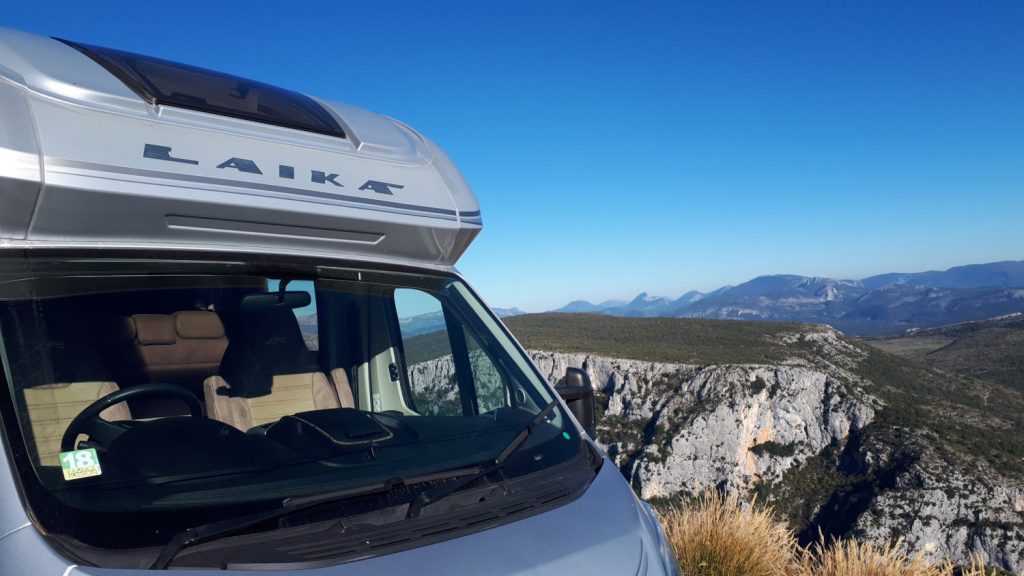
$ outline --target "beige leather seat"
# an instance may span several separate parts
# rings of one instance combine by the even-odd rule
[[[204,384],[204,395],[207,407],[207,416],[244,431],[254,427],[277,421],[283,416],[315,410],[345,407],[355,407],[345,370],[340,368],[332,371],[330,379],[322,372],[273,375],[270,394],[248,397],[232,395],[232,387],[224,378],[217,376],[209,377]]]
[[[315,354],[307,349],[294,314],[289,308],[248,310],[240,312],[233,325],[232,337],[221,364],[221,373],[204,381],[204,394],[208,416],[245,431],[253,427],[277,421],[283,416],[314,410],[354,406],[351,388],[344,369],[333,369],[330,379],[321,371]]]
[[[60,443],[64,433],[73,419],[94,401],[118,390],[117,383],[106,381],[58,383],[29,388],[23,391],[23,398],[27,411],[32,439],[30,450],[34,459],[42,465],[59,466]],[[132,416],[128,406],[123,402],[101,411],[100,416],[108,421],[131,420]]]
[[[34,462],[49,466],[59,466],[60,442],[70,422],[94,401],[118,390],[118,386],[96,349],[97,337],[88,330],[90,323],[86,321],[77,305],[56,299],[42,299],[6,303],[0,309],[4,326],[16,326],[17,330],[5,331],[3,345],[14,391],[27,449]],[[132,415],[127,405],[120,403],[101,412],[100,417],[110,421],[131,420]]]

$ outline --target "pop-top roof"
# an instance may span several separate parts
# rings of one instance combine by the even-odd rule
[[[309,97],[299,93],[245,78],[153,57],[60,39],[92,59],[109,71],[149,103],[173,106],[331,135],[344,138],[346,134],[329,112]]]
[[[435,144],[400,122],[351,105],[318,99],[244,79],[128,53],[68,43],[0,27],[0,247],[130,247],[314,254],[445,266],[454,264],[483,227],[477,199],[455,166]]]

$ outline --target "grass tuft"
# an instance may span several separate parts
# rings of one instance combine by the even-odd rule
[[[826,544],[824,540],[800,552],[802,572],[801,576],[951,576],[949,567],[933,565],[924,560],[921,555],[909,556],[902,551],[902,542],[899,541],[878,546],[871,543],[861,542],[854,539],[835,541]]]
[[[807,548],[800,547],[793,533],[776,518],[772,508],[745,503],[736,495],[709,491],[698,496],[694,502],[687,506],[673,505],[660,514],[667,538],[674,548],[683,576],[992,576],[1003,573],[985,566],[981,559],[975,559],[970,567],[960,567],[951,563],[931,564],[920,555],[911,555],[905,552],[902,540],[880,545],[853,540],[822,540]]]
[[[796,541],[793,534],[782,524],[776,521],[771,509],[754,505],[743,506],[736,495],[727,495],[716,492],[704,492],[693,506],[670,508],[662,517],[666,535],[676,551],[682,573],[688,576],[790,576],[796,572]]]

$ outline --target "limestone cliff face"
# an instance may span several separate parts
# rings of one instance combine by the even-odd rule
[[[924,551],[929,557],[963,559],[978,555],[988,564],[1016,573],[1024,573],[1024,481],[1020,478],[1010,478],[982,464],[968,468],[950,465],[935,448],[936,439],[909,435],[904,445],[894,447],[868,442],[855,453],[864,468],[855,472],[882,471],[883,482],[865,493],[869,498],[852,510],[839,508],[836,512],[851,519],[850,533],[871,540],[904,538],[908,549]]]
[[[786,470],[832,443],[844,442],[851,430],[861,429],[872,421],[878,401],[864,394],[861,399],[849,394],[837,379],[819,370],[801,366],[699,366],[655,363],[572,354],[557,354],[533,351],[533,359],[550,380],[556,381],[569,365],[589,371],[595,387],[607,404],[601,429],[611,434],[604,440],[609,452],[645,498],[696,492],[708,486],[745,491],[764,479],[777,479]],[[639,429],[632,438],[622,437],[620,429]]]
[[[826,449],[836,455],[838,471],[853,486],[843,498],[833,497],[815,505],[812,523],[793,527],[813,538],[819,529],[880,542],[903,538],[908,550],[921,551],[934,560],[966,561],[978,554],[989,564],[1017,573],[1024,571],[1024,481],[999,476],[998,471],[953,466],[932,448],[937,439],[924,437],[911,430],[889,445],[861,438],[858,433],[873,422],[883,403],[869,392],[873,386],[853,371],[861,357],[857,350],[828,331],[793,337],[786,344],[809,340],[817,346],[821,361],[794,360],[775,365],[731,365],[701,366],[657,363],[579,354],[529,351],[534,361],[551,382],[559,381],[568,366],[583,368],[590,375],[603,411],[598,436],[615,463],[644,498],[692,495],[710,487],[749,494],[760,484],[779,482],[787,471],[797,471]],[[777,501],[771,503],[782,509],[794,503]]]

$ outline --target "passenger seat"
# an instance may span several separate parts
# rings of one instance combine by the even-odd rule
[[[354,406],[351,388],[344,369],[333,369],[330,380],[321,370],[315,354],[306,347],[297,321],[291,309],[274,307],[239,311],[231,326],[232,337],[225,353],[219,374],[204,381],[204,393],[208,417],[221,421],[243,431],[278,420],[284,416],[307,411]]]

